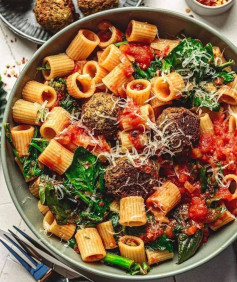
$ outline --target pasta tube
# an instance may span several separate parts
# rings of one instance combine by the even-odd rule
[[[91,262],[98,261],[104,258],[106,254],[106,252],[101,239],[98,232],[96,228],[87,228],[79,230],[78,230],[75,236],[81,256],[83,261],[87,262]]]
[[[45,103],[47,101],[46,107],[50,108],[51,107],[54,105],[57,99],[57,94],[55,90],[51,87],[44,84],[40,83],[36,81],[31,81],[27,82],[22,92],[23,99],[30,102],[35,102],[41,105]]]
[[[237,122],[235,117],[234,116],[230,116],[229,121],[229,132],[234,133],[236,131],[237,127]]]
[[[104,68],[108,71],[112,71],[115,67],[121,63],[121,59],[122,53],[115,45],[112,44],[108,46],[99,57],[99,65]]]
[[[124,236],[120,238],[118,243],[121,256],[126,257],[124,258],[129,258],[133,260],[137,263],[141,263],[140,264],[146,261],[144,244],[143,240],[137,237],[133,236]]]
[[[215,46],[213,46],[213,50],[215,62],[215,65],[219,65],[223,64],[227,62],[224,56],[222,51],[221,51],[219,47]],[[228,72],[232,71],[231,70],[231,67],[230,66],[223,69],[224,70]]]
[[[172,259],[174,257],[174,253],[173,252],[165,251],[158,251],[160,250],[155,251],[149,250],[147,248],[146,253],[149,266],[150,265],[161,262],[167,260]]]
[[[152,109],[151,105],[147,104],[148,105],[142,105],[144,106],[140,107],[141,116],[142,118],[145,122],[145,126],[148,130],[150,128],[149,124],[149,120],[150,121],[154,123],[155,121],[155,117],[153,107]]]
[[[20,123],[34,125],[39,125],[40,123],[38,116],[41,107],[40,105],[36,103],[32,103],[24,100],[22,99],[20,99],[16,101],[13,107],[13,118],[15,122]]]
[[[120,141],[122,149],[122,151],[131,150],[135,147],[136,149],[140,149],[144,147],[145,147],[148,142],[148,138],[146,134],[144,133],[137,133],[135,130],[135,133],[131,132],[121,131],[118,132],[118,137]],[[137,143],[134,145],[135,141]],[[133,141],[134,139],[134,143]]]
[[[215,231],[220,228],[229,223],[230,222],[235,220],[235,216],[232,214],[227,210],[228,211],[226,211],[214,222],[210,224],[209,225],[210,228],[214,231]]]
[[[172,182],[168,181],[161,186],[157,188],[156,192],[153,193],[146,201],[147,208],[150,209],[154,216],[159,220],[159,217],[162,216],[161,212],[165,215],[175,207],[181,200],[181,194],[178,187],[174,184]]]
[[[105,249],[113,249],[117,247],[114,236],[114,231],[113,226],[111,221],[105,221],[107,222],[103,222],[97,225],[97,229],[102,240],[104,245]]]
[[[121,31],[116,28],[116,27],[112,25],[104,32],[109,33],[110,33],[110,36],[107,41],[106,39],[105,42],[102,37],[101,35],[100,37],[101,32],[98,33],[98,35],[100,39],[99,47],[102,49],[103,49],[116,42],[121,41]],[[103,34],[103,31],[102,32]]]
[[[125,75],[124,68],[123,64],[120,64],[114,68],[109,74],[102,79],[103,82],[107,88],[117,96],[124,98],[126,97],[126,87],[129,82],[133,79],[132,77],[128,77]]]
[[[208,133],[213,134],[214,132],[213,128],[213,124],[210,118],[209,114],[205,113],[203,114],[201,114],[200,119],[200,130],[202,134],[204,133]]]
[[[95,84],[99,84],[102,83],[102,78],[104,78],[108,73],[108,71],[106,70],[97,63],[99,62],[94,61],[90,61],[86,63],[83,69],[83,74],[87,74],[94,80]]]
[[[99,43],[100,41],[97,35],[93,32],[89,30],[85,29],[81,29],[76,36],[72,41],[66,50],[66,53],[71,59],[76,60],[83,60],[87,58],[93,51]]]
[[[51,233],[64,240],[65,241],[67,241],[71,239],[76,230],[76,224],[58,225],[51,211],[48,211],[45,216],[43,222],[43,227],[46,231]]]
[[[152,48],[156,50],[160,50],[158,51],[163,52],[164,55],[168,55],[173,49],[181,43],[181,41],[179,40],[172,40],[166,39],[156,38],[152,41],[151,45],[151,49]]]
[[[237,175],[233,174],[229,174],[225,176],[224,179],[226,182],[230,182],[230,185],[233,180],[235,183],[234,182],[235,186],[235,190],[233,194],[232,199],[237,199],[237,187],[236,189],[237,185]]]
[[[151,83],[148,81],[144,79],[136,79],[138,80],[134,80],[127,84],[126,92],[128,97],[132,98],[134,102],[138,105],[142,105],[146,103],[150,96],[151,87]]]
[[[128,25],[126,32],[126,39],[129,41],[142,42],[147,43],[151,43],[155,38],[158,33],[158,31],[157,26],[150,24],[149,24],[146,22],[142,22],[134,20],[131,20]]]
[[[234,89],[226,85],[222,86],[217,92],[217,93],[220,97],[220,101],[223,102],[224,102],[230,105],[237,105],[237,91]]]
[[[142,197],[138,196],[129,196],[131,197],[122,198],[120,201],[120,223],[121,225],[130,226],[141,226],[146,224],[147,220],[145,209],[144,200]]]
[[[114,200],[110,205],[110,211],[118,213],[120,212],[120,201],[116,200]]]
[[[62,53],[63,54],[54,55],[45,57],[43,61],[43,66],[47,65],[51,68],[48,70],[43,70],[42,73],[45,79],[46,80],[50,80],[56,77],[63,77],[69,74],[73,71],[74,67],[74,61],[67,56],[66,54]]]
[[[29,186],[29,190],[31,194],[37,198],[39,198],[39,189],[40,181],[40,177],[37,178],[37,179],[32,182],[31,183]]]
[[[88,98],[94,94],[95,90],[95,81],[88,75],[80,75],[79,73],[75,73],[71,75],[66,79],[68,94],[77,99],[84,98]]]
[[[182,76],[175,72],[173,72],[163,77],[158,77],[152,80],[152,91],[154,95],[158,99],[163,102],[169,102],[175,99],[177,99],[181,96],[185,86]]]
[[[48,206],[44,205],[41,204],[41,201],[38,201],[38,208],[40,212],[44,215],[49,211],[49,210]]]
[[[67,127],[70,123],[70,115],[66,110],[61,107],[54,107],[52,111],[49,114],[46,120],[43,124],[40,129],[40,133],[45,139],[50,140],[59,135],[62,130]]]
[[[38,159],[40,162],[47,166],[52,170],[56,172],[61,175],[66,171],[71,164],[73,159],[73,153],[64,147],[59,143],[53,139],[49,142],[49,144],[46,148],[41,154]]]
[[[20,125],[13,127],[11,130],[11,134],[13,142],[14,145],[20,157],[23,156],[27,156],[29,153],[29,145],[33,137],[34,133],[34,127],[29,125]]]

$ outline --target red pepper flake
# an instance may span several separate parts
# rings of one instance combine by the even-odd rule
[[[7,83],[2,84],[4,85],[5,88],[7,85]]]
[[[14,43],[14,40],[10,40],[11,43]]]
[[[189,17],[194,18],[194,15],[189,15]]]
[[[22,59],[22,64],[25,64],[26,61],[24,56]]]
[[[7,77],[11,78],[11,75],[9,74],[7,74]]]
[[[18,78],[18,74],[15,74],[14,77],[17,78]]]
[[[101,201],[99,204],[100,207],[103,207],[104,205],[103,201],[102,203]]]

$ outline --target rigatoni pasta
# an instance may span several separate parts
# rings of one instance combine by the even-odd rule
[[[94,81],[96,85],[95,86],[102,83],[102,78],[104,78],[108,73],[108,71],[106,70],[97,63],[99,62],[93,61],[89,61],[84,65],[83,70],[83,74],[88,74]]]
[[[126,37],[128,41],[143,42],[147,43],[151,43],[155,38],[158,32],[158,30],[156,26],[145,22],[135,21],[137,20],[131,20],[128,25],[126,32]]]
[[[29,153],[29,145],[34,134],[34,127],[29,125],[20,125],[13,127],[11,130],[11,134],[13,142],[14,145],[20,156],[27,156]]]
[[[56,77],[62,77],[69,74],[73,71],[74,67],[74,61],[67,56],[68,55],[61,53],[63,54],[61,54],[50,56],[45,57],[43,61],[43,66],[48,66],[49,69],[47,70],[43,70],[42,73],[45,79],[48,80],[52,79]]]
[[[57,95],[55,89],[51,87],[44,84],[40,83],[36,81],[29,81],[25,86],[23,89],[22,94],[24,100],[35,103],[35,102],[41,105],[45,103],[47,100],[46,107],[50,107],[54,105],[57,99]]]
[[[184,83],[182,76],[177,73],[173,72],[164,77],[159,77],[153,80],[152,89],[152,91],[154,94],[160,101],[165,102],[169,102],[180,97],[181,97],[183,91],[185,86]]]
[[[132,98],[134,102],[138,105],[142,105],[146,103],[148,100],[150,96],[151,86],[150,82],[146,81],[148,80],[141,79],[137,79],[139,80],[134,80],[127,84],[126,92],[128,97]]]
[[[40,200],[39,202],[38,200],[38,208],[40,212],[44,215],[49,211],[49,207],[45,205],[42,205]]]
[[[158,215],[159,216],[161,211],[165,216],[169,211],[170,211],[180,202],[181,198],[181,194],[177,186],[171,182],[169,181],[156,189],[156,192],[149,197],[146,202],[147,207],[150,208],[151,212],[155,215],[154,216]]]
[[[108,221],[101,223],[97,225],[97,229],[103,242],[105,249],[113,249],[117,247],[117,245],[114,236],[114,229],[111,221]]]
[[[160,250],[154,251],[147,249],[146,252],[147,260],[149,265],[155,264],[157,263],[171,259],[174,257],[174,253],[173,252],[165,251],[158,251]]]
[[[106,69],[108,71],[112,71],[115,67],[121,63],[121,59],[122,53],[117,47],[112,44],[113,45],[109,45],[100,55],[98,59],[98,61],[99,65]]]
[[[127,77],[124,71],[124,69],[123,64],[119,64],[107,75],[102,79],[102,81],[109,90],[117,96],[119,96],[123,98],[126,96],[126,88],[127,84],[133,79],[131,77]]]
[[[164,57],[172,51],[175,47],[179,45],[181,41],[179,40],[173,40],[158,38],[156,38],[152,41],[151,46],[152,48],[156,50],[159,50]]]
[[[45,215],[43,222],[43,226],[46,231],[52,233],[56,236],[60,238],[65,241],[68,241],[72,237],[75,232],[76,228],[76,224],[58,225],[51,211],[48,211]]]
[[[100,41],[97,35],[93,32],[89,30],[85,29],[81,29],[76,36],[72,41],[66,50],[66,53],[71,59],[76,60],[83,60],[87,58],[93,51],[99,43]]]
[[[67,89],[70,95],[73,97],[78,99],[83,98],[87,98],[91,96],[92,96],[95,91],[95,82],[88,74],[82,75],[76,72],[68,77],[66,81],[67,85]]]
[[[73,153],[64,147],[59,143],[53,139],[52,139],[47,147],[38,158],[39,161],[54,171],[61,175],[62,174],[66,171],[69,166],[71,165],[73,157]]]
[[[144,243],[140,238],[133,236],[128,236],[128,235],[120,238],[118,243],[120,252],[123,257],[132,259],[133,260],[138,263],[141,263],[146,261],[145,252]]]
[[[16,101],[13,107],[13,117],[14,121],[22,124],[37,125],[41,124],[40,123],[39,118],[39,112],[41,108],[41,106],[40,105],[36,103],[32,103],[24,100],[22,99],[20,99]]]
[[[211,120],[209,115],[206,113],[205,113],[200,116],[200,127],[201,133],[212,133],[212,135],[214,131],[213,130],[213,124]]]
[[[104,258],[106,254],[106,252],[101,239],[98,232],[96,228],[84,228],[86,229],[78,230],[75,236],[81,256],[83,261],[90,262],[98,261]]]
[[[131,197],[122,198],[120,201],[120,223],[121,225],[130,226],[138,226],[145,225],[147,221],[147,219],[145,209],[144,200],[142,197],[138,196],[129,196]]]
[[[55,137],[59,135],[62,130],[67,127],[70,123],[70,115],[66,110],[61,107],[54,107],[52,111],[48,115],[46,120],[40,128],[40,132],[44,139],[50,140]]]

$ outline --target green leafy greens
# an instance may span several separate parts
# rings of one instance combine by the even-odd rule
[[[200,246],[203,236],[203,231],[199,229],[194,235],[190,236],[184,234],[180,234],[178,237],[178,264],[179,264],[187,260],[195,254]]]
[[[42,153],[47,146],[48,145],[48,141],[44,139],[40,138],[36,138],[38,134],[38,130],[36,126],[35,129],[34,135],[29,146],[29,154],[28,156],[20,157],[13,143],[10,130],[10,126],[7,122],[6,124],[4,124],[5,133],[8,141],[12,148],[13,152],[15,156],[21,164],[22,168],[23,175],[26,180],[28,180],[41,175],[43,172],[43,167],[39,165],[38,158],[39,154]]]
[[[234,80],[233,72],[228,72],[222,69],[234,64],[234,62],[230,61],[219,66],[215,65],[213,48],[211,43],[209,43],[204,46],[200,41],[193,39],[189,38],[185,38],[179,45],[174,48],[164,60],[161,68],[164,73],[168,73],[173,71],[177,72],[190,82],[193,84],[193,88],[186,93],[186,97],[180,97],[186,101],[191,101],[191,106],[198,107],[206,107],[214,111],[218,111],[220,107],[219,99],[219,95],[210,92],[204,87],[203,82],[205,83],[214,81],[218,77],[222,78],[224,84],[228,83]]]
[[[149,80],[156,76],[158,70],[161,69],[162,64],[160,60],[157,58],[155,58],[155,60],[151,62],[150,66],[145,70],[143,70],[136,64],[138,63],[133,62],[133,65],[134,71],[133,75],[135,79],[145,79]]]
[[[173,246],[170,239],[168,239],[167,235],[162,235],[162,236],[158,238],[152,242],[148,244],[145,245],[145,249],[146,248],[153,251],[158,250],[163,251],[168,250],[169,252],[173,252]]]
[[[109,210],[109,206],[110,202],[108,198],[104,196],[105,190],[103,178],[104,176],[104,168],[103,164],[98,161],[97,157],[92,154],[83,147],[79,147],[75,150],[73,161],[71,165],[66,172],[65,175],[67,179],[67,183],[71,185],[70,193],[75,197],[79,198],[88,206],[81,214],[81,223],[98,223],[102,221],[107,214]]]
[[[58,97],[58,102],[59,106],[63,108],[71,114],[76,112],[80,114],[81,112],[81,105],[79,101],[68,94],[67,90],[67,86],[66,81],[64,78],[55,78],[49,82],[49,86],[53,87],[57,93]]]

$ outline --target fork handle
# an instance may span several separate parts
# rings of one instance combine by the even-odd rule
[[[69,282],[69,279],[56,272],[52,269],[51,269],[39,280],[37,281],[40,282],[53,282],[51,281],[58,282]]]

